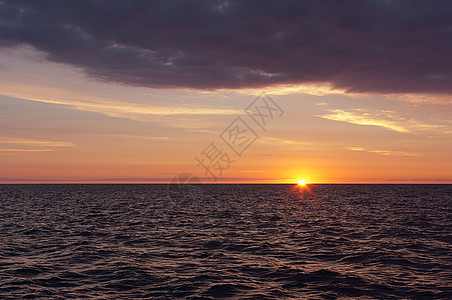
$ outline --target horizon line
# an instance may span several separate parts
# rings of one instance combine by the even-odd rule
[[[151,182],[152,181],[143,182],[145,181],[120,181],[116,182],[108,181],[57,181],[30,181],[0,180],[0,185],[22,185],[29,184],[33,185],[56,184],[68,184],[97,185],[122,185],[135,184],[144,185],[149,184],[168,185],[177,184],[181,185],[185,184],[194,185],[216,185],[241,184],[248,185],[252,184],[257,185],[297,185],[297,182],[261,182],[253,181],[231,182],[197,182],[183,183],[155,181]],[[401,184],[452,184],[452,180],[421,180],[417,181],[403,180],[398,181],[374,181],[352,182],[308,182],[307,185],[340,185],[340,184],[344,185],[349,184],[353,185],[366,184],[394,184],[392,185]]]

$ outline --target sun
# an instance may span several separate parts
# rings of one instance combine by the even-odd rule
[[[300,186],[304,186],[308,183],[304,180],[302,179],[298,181],[298,185]]]

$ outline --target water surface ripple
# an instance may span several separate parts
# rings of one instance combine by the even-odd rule
[[[229,297],[239,299],[334,299],[339,298],[370,299],[452,299],[451,231],[452,185],[310,185],[311,193],[296,191],[293,185],[204,185],[195,187],[196,193],[185,190],[168,190],[167,185],[0,185],[0,299],[48,298],[121,299],[151,298],[156,299],[209,299]]]

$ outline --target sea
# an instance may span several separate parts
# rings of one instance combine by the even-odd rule
[[[51,184],[19,185],[0,185],[0,299],[305,299],[452,299],[452,185],[392,184],[361,185],[313,184],[304,187],[288,184],[184,184]]]

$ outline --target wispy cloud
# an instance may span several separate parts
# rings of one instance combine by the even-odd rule
[[[153,141],[160,140],[162,141],[167,140],[171,140],[175,139],[173,137],[161,136],[140,136],[136,135],[118,134],[101,134],[104,136],[114,137],[131,139],[146,140]]]
[[[62,147],[71,147],[75,145],[70,142],[54,141],[31,139],[18,138],[6,137],[0,137],[0,145],[14,145],[14,148],[7,147],[3,148],[0,148],[0,152],[48,152],[53,151],[57,148]]]
[[[423,94],[413,93],[409,93],[405,94],[390,94],[386,95],[387,98],[402,101],[413,103],[425,103],[440,104],[445,105],[452,104],[452,98],[448,95]]]
[[[54,149],[23,149],[5,148],[0,148],[0,152],[47,152],[54,151]]]
[[[312,143],[308,142],[294,140],[286,139],[271,137],[264,137],[259,140],[258,139],[258,143],[267,145],[276,146],[283,146],[287,149],[293,148],[294,149],[301,150],[305,150],[312,149]]]
[[[347,93],[345,89],[336,88],[329,83],[304,83],[302,84],[277,84],[265,87],[265,91],[267,94],[274,95],[305,94],[317,96],[334,95],[339,94],[343,94]],[[228,94],[233,93],[251,95],[259,95],[262,91],[262,87],[257,88],[228,89],[221,89],[200,91],[200,93],[205,94]]]
[[[342,110],[337,109],[331,110],[329,114],[322,115],[318,115],[318,117],[331,120],[344,122],[361,125],[379,126],[387,129],[399,132],[407,133],[409,130],[393,121],[378,118],[368,113],[356,112],[349,112]]]
[[[19,138],[5,137],[0,137],[0,144],[14,144],[18,145],[35,146],[59,147],[70,147],[74,146],[74,144],[69,142],[53,141],[42,140],[30,139]]]
[[[187,115],[235,115],[244,113],[240,110],[229,108],[217,108],[191,104],[174,106],[155,105],[144,103],[135,103],[129,100],[125,101],[111,97],[110,99],[106,96],[91,95],[70,90],[32,85],[19,85],[0,83],[0,94],[16,98],[44,103],[69,106],[74,109],[85,111],[100,113],[112,117],[124,118],[141,121],[149,121],[149,117],[162,116]]]
[[[382,150],[376,150],[368,149],[361,147],[349,147],[348,149],[352,151],[366,152],[371,153],[378,154],[386,156],[418,156],[421,155],[417,153],[413,153],[402,151]]]
[[[371,112],[361,109],[355,109],[351,111],[346,111],[338,109],[330,110],[328,114],[318,115],[316,116],[326,119],[360,125],[375,126],[402,133],[409,133],[418,130],[425,130],[438,131],[444,128],[445,125],[430,124],[403,117],[392,111],[386,110],[380,110],[375,112]]]

